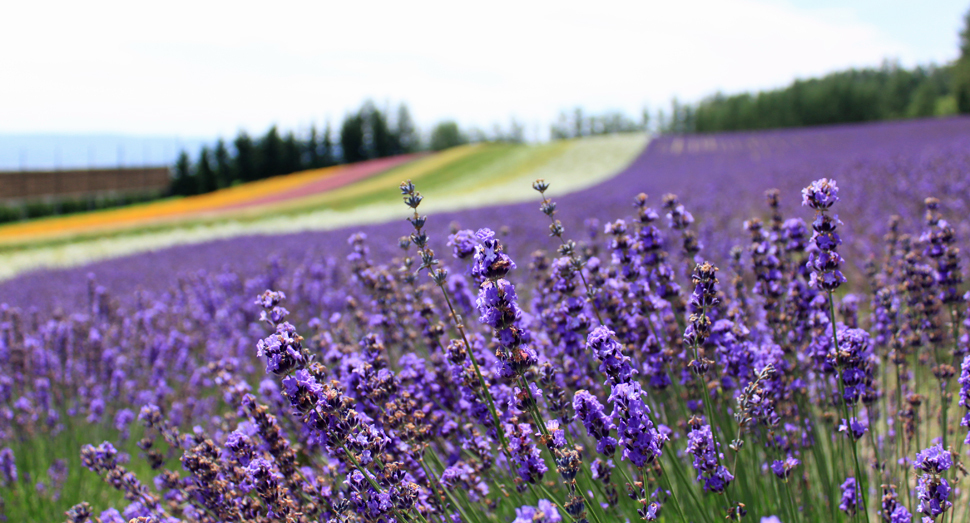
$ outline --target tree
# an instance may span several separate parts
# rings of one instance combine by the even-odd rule
[[[218,188],[225,188],[232,184],[234,177],[232,170],[232,159],[224,141],[220,137],[214,151],[216,184]]]
[[[342,151],[343,163],[349,163],[357,162],[366,159],[366,153],[364,149],[364,122],[359,112],[352,114],[348,114],[344,119],[341,126],[340,137],[340,143]]]
[[[315,125],[311,125],[310,134],[305,144],[306,159],[307,167],[313,169],[321,167],[321,159],[319,137]]]
[[[235,165],[234,171],[238,180],[246,182],[258,179],[259,169],[258,148],[252,139],[246,133],[241,131],[233,143],[236,150]]]
[[[303,148],[293,132],[287,132],[286,138],[283,140],[280,166],[278,174],[289,174],[303,170],[302,152]]]
[[[439,151],[462,144],[467,143],[467,139],[460,130],[456,122],[452,121],[443,121],[436,125],[432,132],[430,146],[432,150]]]
[[[409,153],[417,151],[420,147],[419,138],[415,125],[406,104],[402,103],[398,108],[394,132],[397,137],[398,149],[395,154]]]
[[[328,121],[325,128],[322,140],[321,149],[321,156],[320,161],[322,167],[329,166],[336,164],[336,153],[334,149],[334,144],[332,138],[333,133],[330,122]]]
[[[187,152],[183,150],[180,153],[176,163],[174,177],[172,181],[172,193],[176,195],[182,195],[184,196],[194,194],[196,188],[194,177],[192,176],[191,161]]]
[[[561,111],[555,124],[552,124],[550,129],[551,139],[556,140],[567,139],[572,137],[572,126],[570,125],[569,118],[565,111]]]
[[[260,140],[259,147],[261,159],[258,179],[264,179],[283,173],[282,159],[283,153],[283,144],[278,132],[277,127],[274,125],[269,129],[264,137]]]
[[[196,166],[196,194],[202,194],[211,192],[217,189],[217,185],[216,174],[212,167],[209,159],[210,153],[208,147],[204,146],[200,152],[199,159]]]
[[[970,10],[964,17],[964,27],[960,34],[960,56],[953,66],[953,89],[957,103],[957,107],[960,113],[970,113]]]
[[[390,156],[395,153],[398,148],[396,137],[392,133],[387,121],[386,115],[374,106],[372,102],[366,102],[361,109],[361,118],[363,119],[365,127],[365,143],[366,157],[370,159]]]
[[[936,86],[931,82],[924,82],[919,87],[914,94],[912,99],[907,109],[907,116],[912,117],[929,117],[935,114],[938,96]]]

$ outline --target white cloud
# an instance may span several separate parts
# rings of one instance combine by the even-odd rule
[[[422,125],[447,117],[483,126],[515,116],[530,126],[539,123],[544,129],[560,110],[580,104],[592,110],[619,109],[637,113],[644,104],[665,104],[674,95],[689,101],[719,89],[730,91],[773,86],[846,66],[873,65],[890,55],[910,59],[913,51],[858,20],[755,0],[672,2],[527,2],[503,0],[482,3],[438,2],[242,2],[208,3],[173,0],[161,3],[125,2],[11,2],[0,9],[0,72],[0,132],[117,132],[193,136],[230,135],[240,128],[260,133],[273,122],[289,129],[338,118],[369,96],[382,103],[406,100]]]

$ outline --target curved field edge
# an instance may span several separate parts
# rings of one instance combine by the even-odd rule
[[[643,152],[648,139],[643,133],[561,141],[538,145],[493,144],[464,146],[413,161],[353,184],[301,199],[238,211],[232,217],[204,218],[178,225],[160,224],[130,231],[104,233],[69,241],[59,241],[0,252],[0,280],[6,280],[28,271],[79,266],[91,262],[186,244],[195,244],[253,234],[267,235],[342,228],[401,219],[407,214],[400,202],[398,183],[407,177],[415,180],[426,199],[421,211],[433,213],[520,202],[538,198],[530,186],[537,177],[552,182],[551,195],[564,194],[590,187],[624,170]]]

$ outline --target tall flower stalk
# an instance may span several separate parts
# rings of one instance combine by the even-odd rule
[[[836,249],[843,242],[836,230],[841,223],[837,215],[829,214],[829,209],[839,200],[837,183],[833,180],[821,178],[802,190],[802,204],[815,210],[815,217],[812,223],[814,233],[811,239],[818,251],[810,253],[807,265],[811,270],[810,285],[827,294],[833,349],[836,355],[837,383],[840,397],[839,399],[850,442],[854,467],[856,476],[851,485],[842,489],[846,492],[850,489],[857,493],[866,521],[870,522],[866,497],[866,486],[859,458],[857,430],[852,429],[853,419],[849,406],[860,397],[854,387],[857,383],[856,368],[846,366],[859,359],[858,353],[841,350],[834,301],[834,291],[847,281],[841,270],[842,258]],[[847,392],[846,384],[851,387]]]

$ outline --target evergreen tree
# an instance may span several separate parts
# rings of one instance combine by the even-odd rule
[[[288,133],[283,141],[281,162],[279,174],[289,174],[303,170],[303,159],[302,161],[303,148],[292,131]]]
[[[964,27],[960,34],[960,55],[953,67],[953,89],[956,100],[957,107],[960,113],[970,113],[970,11],[964,17]]]
[[[175,171],[174,178],[172,182],[172,192],[176,195],[180,195],[185,196],[194,194],[196,187],[194,177],[192,176],[191,161],[187,152],[183,150],[180,153],[175,166]]]
[[[259,171],[259,179],[265,179],[283,173],[284,168],[283,163],[283,143],[280,137],[276,126],[274,125],[268,130],[266,135],[260,140],[259,147],[261,160]]]
[[[328,121],[325,128],[322,140],[321,149],[321,166],[325,167],[337,164],[337,156],[332,138],[333,133],[330,122]]]
[[[394,132],[396,136],[398,148],[394,154],[401,154],[414,152],[420,149],[419,137],[414,123],[406,104],[402,103],[398,108]]]
[[[319,137],[315,125],[311,126],[310,134],[305,144],[306,155],[305,153],[307,167],[313,169],[321,167],[321,155]]]
[[[455,121],[444,121],[436,125],[432,132],[430,146],[432,150],[439,151],[462,144],[467,143],[468,139],[463,134]]]
[[[217,183],[216,174],[211,165],[209,157],[210,153],[208,147],[204,146],[200,152],[199,159],[196,166],[196,194],[202,194],[211,192],[217,189]]]
[[[394,154],[398,148],[396,141],[396,137],[393,136],[385,114],[368,101],[361,110],[361,116],[364,120],[365,124],[365,146],[368,158],[375,158],[386,157]]]
[[[232,170],[232,159],[223,139],[220,138],[217,143],[214,152],[216,180],[216,184],[218,188],[224,188],[232,185],[234,177]]]
[[[252,181],[257,179],[259,174],[259,165],[258,150],[256,145],[252,139],[244,132],[240,132],[234,142],[234,146],[236,150],[235,165],[234,171],[237,180],[244,182]]]
[[[364,148],[364,122],[359,112],[352,114],[348,114],[344,119],[341,126],[340,137],[340,141],[343,163],[351,163],[360,161],[366,159],[366,152]]]

